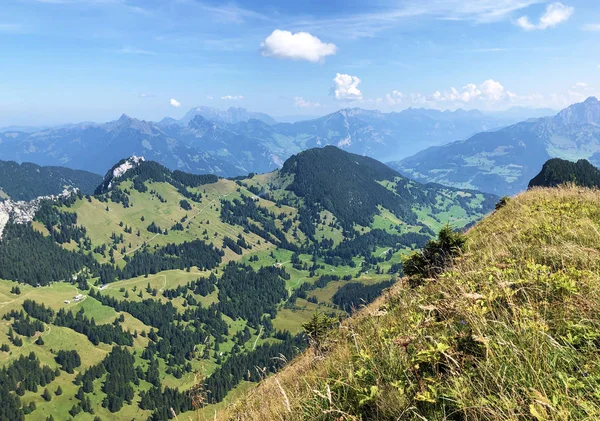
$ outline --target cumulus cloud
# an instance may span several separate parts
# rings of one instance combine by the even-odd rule
[[[358,77],[345,74],[337,73],[335,78],[333,80],[332,92],[336,100],[342,100],[350,101],[355,100],[361,100],[363,97],[361,91],[357,88],[361,81]]]
[[[173,98],[171,98],[170,101],[170,105],[174,107],[179,108],[181,105],[181,103],[175,99]]]
[[[396,90],[394,90],[390,93],[386,94],[385,99],[388,104],[389,105],[393,106],[401,103],[405,95],[401,92]]]
[[[548,5],[544,13],[537,24],[531,22],[527,16],[522,16],[517,20],[516,24],[527,31],[538,30],[543,30],[554,27],[570,18],[574,11],[574,7],[566,6],[559,2]]]
[[[317,108],[322,107],[320,103],[307,100],[306,100],[302,97],[294,97],[294,103],[297,108]]]
[[[600,24],[586,24],[582,26],[582,29],[585,31],[600,32]]]
[[[244,96],[242,95],[236,95],[234,96],[230,95],[226,95],[221,97],[222,100],[234,100],[232,101],[243,100],[244,98]]]
[[[300,60],[306,60],[312,62],[318,62],[324,60],[326,56],[334,55],[337,51],[336,45],[332,43],[325,43],[315,36],[307,32],[301,32],[293,33],[289,31],[275,29],[261,44],[262,55],[275,57],[283,59]]]
[[[461,90],[451,87],[450,90],[444,93],[437,91],[433,93],[430,99],[437,102],[462,102],[467,103],[476,100],[481,100],[491,102],[496,102],[501,100],[514,98],[515,94],[509,91],[499,82],[492,79],[488,79],[479,85],[473,83],[469,83],[463,86]]]

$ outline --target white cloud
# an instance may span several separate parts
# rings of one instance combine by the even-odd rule
[[[509,91],[499,82],[492,79],[488,79],[479,85],[473,83],[469,83],[463,86],[461,90],[451,87],[449,91],[443,93],[439,91],[434,92],[429,99],[430,101],[441,102],[460,102],[467,103],[476,100],[491,102],[497,102],[502,100],[514,98],[517,95]]]
[[[226,95],[221,97],[222,100],[232,100],[236,101],[239,100],[243,100],[245,96],[241,95],[234,96],[230,95]]]
[[[301,108],[317,108],[322,107],[320,103],[307,100],[306,100],[302,97],[294,97],[294,103],[296,107]]]
[[[488,79],[480,84],[468,83],[459,89],[452,87],[446,90],[436,90],[432,94],[428,95],[418,92],[406,94],[396,90],[386,94],[384,99],[386,104],[393,107],[400,104],[404,107],[410,106],[440,108],[447,108],[451,109],[461,107],[490,109],[514,104],[519,97],[514,93],[505,88],[501,83],[492,79]],[[374,102],[383,102],[378,99]]]
[[[355,100],[361,100],[363,97],[361,91],[357,88],[361,81],[358,77],[345,74],[337,73],[335,78],[333,80],[334,84],[332,87],[332,92],[336,100],[346,100],[350,101]]]
[[[312,62],[317,62],[322,61],[325,57],[336,54],[337,48],[333,43],[325,43],[315,36],[307,32],[301,32],[293,33],[289,31],[276,29],[261,43],[262,55],[294,60],[306,60]]]
[[[125,46],[119,50],[116,51],[121,54],[134,55],[156,55],[156,53],[152,51],[142,49],[129,46]]]
[[[206,99],[209,100],[213,100],[214,98],[215,97],[208,95],[210,96],[206,96]]]
[[[391,106],[396,105],[401,103],[405,95],[401,92],[396,90],[394,90],[390,93],[386,94],[385,98],[387,103]]]
[[[173,98],[171,98],[170,101],[169,100],[171,106],[178,108],[181,106],[181,103],[175,99]]]
[[[582,26],[582,29],[586,31],[599,32],[600,30],[600,24],[586,24]]]
[[[535,24],[531,22],[527,16],[520,17],[516,22],[517,25],[524,29],[529,31],[536,30],[543,30],[554,27],[563,22],[569,19],[569,17],[573,14],[574,8],[558,2],[548,5],[544,13],[540,18],[539,23]]]

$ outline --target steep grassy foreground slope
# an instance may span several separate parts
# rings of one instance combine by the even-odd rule
[[[268,379],[220,416],[224,419],[302,419],[371,420],[375,419],[438,420],[585,420],[600,419],[600,251],[600,195],[598,191],[574,187],[553,189],[533,189],[513,199],[470,231],[465,253],[449,272],[412,289],[407,282],[396,284],[391,291],[330,334],[323,357],[311,350],[298,358],[281,373]]]

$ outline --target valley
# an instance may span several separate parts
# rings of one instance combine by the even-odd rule
[[[553,158],[576,161],[580,159],[588,159],[593,165],[600,166],[600,132],[598,128],[600,123],[600,102],[594,97],[589,97],[585,101],[571,105],[554,116],[524,121],[498,130],[479,133],[467,139],[425,149],[410,157],[388,165],[410,178],[423,182],[433,182],[455,187],[475,189],[499,195],[512,195],[525,190],[530,179],[536,175],[548,159]]]
[[[231,179],[172,171],[154,162],[133,158],[116,163],[93,194],[76,193],[56,200],[43,202],[30,225],[8,222],[0,246],[0,346],[0,363],[6,370],[26,363],[54,373],[25,384],[7,382],[11,405],[18,406],[27,420],[66,419],[170,419],[171,409],[180,414],[199,408],[211,420],[219,403],[280,368],[276,355],[291,359],[307,346],[303,327],[318,310],[339,319],[372,300],[402,274],[402,257],[429,240],[445,223],[459,229],[474,222],[493,209],[497,196],[413,182],[373,159],[327,147],[303,152],[286,161],[280,171]],[[73,369],[57,363],[59,350],[72,352]]]

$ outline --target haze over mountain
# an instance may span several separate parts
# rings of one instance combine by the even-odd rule
[[[206,107],[194,107],[181,119],[166,118],[156,123],[136,119],[123,114],[118,120],[105,123],[80,123],[45,129],[32,133],[10,129],[0,134],[0,152],[3,158],[19,162],[30,161],[42,165],[60,165],[102,173],[123,156],[141,155],[174,169],[197,173],[212,173],[222,176],[233,176],[256,172],[266,172],[281,166],[286,158],[307,148],[334,145],[348,151],[382,160],[400,158],[416,152],[427,146],[442,144],[484,130],[494,129],[513,122],[514,118],[471,110],[442,111],[423,109],[410,109],[391,113],[355,108],[341,110],[316,119],[291,123],[278,123],[266,114],[250,112],[242,108],[230,108],[224,111]],[[534,115],[540,111],[528,110]]]
[[[252,112],[240,107],[231,107],[226,110],[221,110],[216,108],[203,106],[198,106],[189,110],[183,118],[179,120],[182,124],[186,124],[196,116],[201,116],[208,120],[232,124],[247,121],[252,119],[261,121],[267,124],[275,124],[276,120],[264,113]]]
[[[425,182],[431,181],[451,186],[476,189],[500,195],[516,193],[525,189],[528,183],[541,169],[544,162],[553,157],[570,160],[587,159],[593,164],[600,165],[600,102],[593,96],[583,102],[571,105],[553,116],[523,122],[494,131],[479,133],[465,140],[426,149],[412,156],[389,164],[408,177]]]

